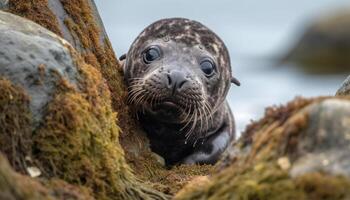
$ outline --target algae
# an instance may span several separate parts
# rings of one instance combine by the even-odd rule
[[[67,183],[63,181],[53,180],[47,181],[40,179],[36,179],[16,173],[10,166],[8,162],[2,154],[0,154],[0,199],[13,200],[23,199],[24,200],[56,200],[60,199],[81,200],[91,200],[93,199],[87,190],[81,187],[74,186]]]
[[[103,29],[102,24],[97,24],[96,19],[93,15],[91,4],[83,0],[76,0],[72,1],[68,0],[62,0],[61,2],[65,11],[67,12],[68,17],[64,19],[64,22],[70,32],[75,39],[77,45],[81,43],[82,47],[74,46],[81,54],[86,62],[90,64],[101,72],[108,85],[111,92],[112,102],[113,109],[118,113],[118,123],[123,131],[126,132],[138,131],[132,130],[135,124],[131,118],[128,107],[125,102],[127,95],[126,88],[121,72],[121,66],[117,59],[110,43],[106,35],[104,35],[102,29]]]
[[[23,89],[17,86],[15,86],[8,80],[0,76],[0,144],[0,148],[2,152],[6,154],[12,166],[18,171],[24,174],[26,173],[26,157],[31,156],[32,135],[31,130],[31,115],[29,107],[29,102],[30,100]]]
[[[343,177],[332,176],[318,172],[308,174],[298,177],[295,179],[290,178],[288,171],[281,169],[276,163],[270,162],[262,162],[252,167],[239,169],[230,168],[217,175],[212,179],[205,186],[201,185],[201,188],[196,188],[176,196],[175,199],[206,199],[210,200],[219,199],[244,200],[292,200],[296,199],[301,200],[329,200],[346,199],[350,198],[350,192],[348,189],[350,185],[350,181]]]
[[[56,17],[49,8],[48,5],[48,0],[37,0],[33,1],[23,0],[10,0],[9,3],[8,8],[9,6],[8,11],[12,13],[28,19],[33,21],[41,25],[51,31],[60,36],[62,36],[62,33],[59,27],[59,25]]]

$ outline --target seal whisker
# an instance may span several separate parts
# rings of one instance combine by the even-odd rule
[[[209,108],[208,107],[207,102],[205,99],[203,102],[203,110],[204,108],[206,115],[205,113],[208,128],[206,129],[209,129],[210,120],[212,119],[211,116],[211,112]]]
[[[190,140],[193,132],[194,132],[194,130],[197,124],[198,116],[197,109],[194,113],[194,118],[192,126],[188,133],[187,138],[188,139]]]
[[[187,123],[179,130],[182,131],[192,122],[192,121],[194,114],[193,112],[191,115],[191,109],[192,105],[190,105],[189,112],[188,112],[190,117],[189,118],[187,121]]]
[[[203,131],[203,117],[202,110],[200,106],[198,106],[199,119],[200,125],[200,130],[199,128],[200,131],[198,132],[202,133]]]
[[[141,89],[136,89],[132,91],[131,92],[128,98],[128,102],[137,104],[136,101],[136,100],[139,96],[143,94],[143,90]]]
[[[205,123],[205,131],[208,131],[209,130],[208,117],[207,116],[208,114],[205,108],[205,103],[203,102],[201,106],[201,110],[202,109],[204,114],[203,115]]]
[[[135,96],[137,96],[138,91],[133,91],[129,93],[128,100],[127,99],[128,104],[132,104],[134,102]]]
[[[181,121],[181,123],[183,123],[187,121],[188,121],[188,117],[190,116],[191,112],[191,104],[189,108],[188,109],[188,113],[186,108],[183,112],[184,113],[186,113],[186,115]]]
[[[208,120],[209,118],[208,123],[212,124],[213,122],[212,109],[211,111],[210,106],[208,102],[209,101],[204,101],[204,106],[206,109],[208,113],[207,114]]]

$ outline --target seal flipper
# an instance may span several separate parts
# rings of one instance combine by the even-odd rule
[[[228,125],[223,125],[218,131],[218,132],[213,135],[209,138],[197,148],[194,150],[195,151],[180,162],[180,163],[185,164],[214,164],[219,160],[222,153],[224,151],[231,141],[232,134],[229,129]]]

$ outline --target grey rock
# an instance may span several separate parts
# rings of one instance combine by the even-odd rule
[[[309,107],[305,108],[304,112],[307,112],[309,118],[308,127],[298,140],[298,147],[295,153],[299,155],[298,159],[294,162],[289,174],[293,177],[316,171],[320,171],[334,175],[342,175],[350,177],[350,101],[346,100],[333,99],[329,99],[319,103],[310,105]]]
[[[346,80],[343,83],[341,87],[337,92],[336,95],[339,96],[343,96],[350,95],[350,76],[348,76]]]
[[[56,81],[59,79],[66,79],[75,86],[77,75],[77,70],[74,64],[68,47],[68,43],[51,32],[29,20],[4,12],[0,11],[0,76],[10,80],[13,84],[23,87],[31,99],[30,106],[34,119],[34,123],[38,123],[42,118],[45,105],[49,102],[56,90]]]
[[[9,0],[0,0],[0,9],[7,9],[8,7]]]
[[[298,64],[293,66],[295,66],[309,73],[340,73],[349,72],[350,70],[350,16],[349,8],[343,8],[345,9],[338,10],[319,16],[311,22],[300,39],[290,51],[284,60]]]

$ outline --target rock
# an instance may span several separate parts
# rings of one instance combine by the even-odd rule
[[[348,76],[346,80],[343,83],[341,87],[337,92],[336,95],[339,96],[343,96],[350,95],[350,76]]]
[[[7,9],[8,7],[8,0],[0,0],[0,9]]]
[[[289,53],[285,60],[296,63],[298,67],[307,72],[312,73],[346,73],[350,72],[350,14],[349,9],[343,9],[320,17],[314,20],[314,21],[306,30],[301,38]]]
[[[0,11],[0,54],[0,150],[5,154],[16,171],[26,174],[34,171],[27,169],[35,169],[42,179],[47,180],[43,187],[48,187],[52,180],[57,179],[69,185],[86,188],[91,194],[90,198],[103,199],[166,199],[165,195],[152,189],[139,181],[132,173],[124,158],[124,153],[118,141],[119,129],[116,124],[116,114],[112,109],[109,89],[100,72],[89,64],[85,63],[82,57],[73,48],[70,44],[53,33],[34,23],[20,17]],[[65,199],[64,194],[61,199]]]
[[[264,118],[248,127],[243,136],[232,147],[221,162],[216,167],[216,171],[205,184],[201,184],[202,187],[186,186],[184,190],[179,192],[175,199],[246,199],[273,200],[294,199],[307,200],[330,199],[350,199],[350,193],[350,158],[349,154],[350,142],[350,99],[343,97],[331,97],[327,98],[305,99],[297,99],[291,102],[287,106],[268,108]]]
[[[349,154],[350,142],[350,101],[347,99],[328,99],[319,103],[311,105],[304,110],[308,116],[308,125],[304,133],[299,135],[297,147],[292,152],[293,156],[295,157],[293,166],[290,171],[290,175],[294,177],[303,175],[307,173],[317,172],[321,172],[332,175],[341,175],[350,178],[350,158]]]
[[[40,123],[44,111],[42,108],[51,100],[54,93],[56,92],[58,79],[63,78],[67,80],[71,84],[75,85],[77,81],[77,69],[73,65],[73,61],[70,55],[69,49],[63,45],[69,44],[58,37],[35,23],[28,21],[25,25],[21,18],[1,12],[0,17],[1,22],[0,29],[0,43],[1,47],[0,52],[0,73],[2,77],[11,80],[12,84],[22,86],[30,98],[30,108],[34,119],[34,123]]]

